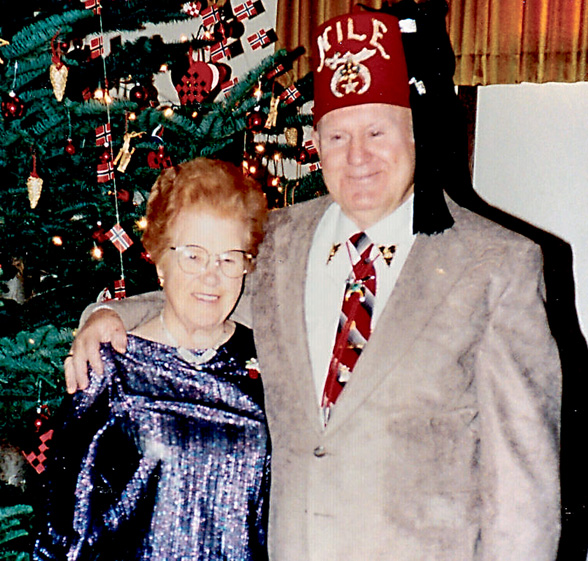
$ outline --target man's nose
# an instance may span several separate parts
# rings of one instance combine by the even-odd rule
[[[350,165],[360,165],[370,160],[370,153],[365,144],[362,140],[358,135],[352,135],[348,145],[347,159]]]

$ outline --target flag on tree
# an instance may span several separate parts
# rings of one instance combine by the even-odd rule
[[[128,235],[120,225],[121,224],[117,224],[106,233],[106,237],[114,244],[121,253],[130,247],[133,243],[132,239]]]

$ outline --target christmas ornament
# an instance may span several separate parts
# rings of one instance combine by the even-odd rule
[[[132,155],[135,152],[136,148],[130,148],[130,143],[132,139],[136,137],[141,136],[146,133],[142,132],[133,132],[131,133],[125,133],[123,139],[123,145],[119,151],[114,161],[114,165],[117,165],[117,170],[123,173],[126,171]]]
[[[115,299],[124,299],[126,296],[126,291],[125,280],[123,277],[122,279],[114,281],[114,291]]]
[[[247,116],[246,125],[248,130],[252,132],[261,132],[263,129],[265,120],[266,120],[265,116],[260,109],[256,108]]]
[[[104,164],[110,162],[112,158],[111,152],[109,150],[105,150],[100,156],[99,158],[100,162]]]
[[[297,127],[289,127],[285,129],[284,133],[287,145],[291,147],[294,147],[298,145],[298,141],[299,135]]]
[[[278,110],[278,106],[280,101],[279,98],[272,95],[270,102],[268,117],[263,128],[267,129],[271,129],[275,127],[277,122]]]
[[[188,2],[182,5],[182,12],[183,12],[193,17],[197,17],[200,13],[202,6],[202,2],[196,1],[198,2]]]
[[[196,103],[201,103],[209,98],[212,92],[220,82],[220,74],[217,66],[194,58],[195,54],[191,46],[188,53],[188,66],[181,78],[175,80],[175,87],[182,105],[188,105]],[[172,79],[174,74],[172,70]],[[201,57],[201,54],[196,55]]]
[[[309,162],[309,161],[311,157],[309,152],[305,147],[301,147],[297,152],[296,157],[296,161],[301,164],[303,165]]]
[[[2,102],[1,107],[2,113],[5,119],[10,120],[20,118],[24,113],[24,105],[20,99],[16,95],[12,90],[8,96]]]
[[[129,191],[125,189],[119,189],[116,194],[118,200],[119,200],[124,203],[126,203],[130,201],[131,200],[131,196]]]
[[[50,74],[50,79],[57,102],[61,102],[64,96],[69,68],[61,61],[62,49],[61,44],[56,42],[57,37],[57,33],[51,41],[52,57],[52,63],[49,70]]]
[[[115,224],[106,234],[107,237],[119,251],[122,253],[132,245],[133,241],[119,224]]]
[[[76,149],[71,138],[68,138],[66,142],[64,150],[67,154],[72,155],[76,154]]]
[[[46,469],[44,464],[47,459],[46,453],[49,448],[49,442],[52,438],[54,430],[47,426],[50,414],[47,405],[39,405],[36,410],[37,415],[34,421],[35,434],[37,432],[37,446],[31,452],[27,453],[23,451],[23,455],[39,475]]]
[[[139,107],[144,107],[148,104],[146,88],[140,85],[135,85],[129,93],[129,99],[139,105]]]
[[[10,44],[7,40],[0,38],[0,47],[6,46]],[[0,64],[4,64],[5,61],[0,57]]]
[[[96,146],[109,146],[112,141],[111,128],[110,122],[106,124],[100,126],[95,129],[96,137]]]
[[[38,175],[36,171],[36,157],[33,153],[33,169],[27,181],[27,187],[30,204],[31,209],[34,209],[37,205],[40,198],[42,189],[43,181]]]
[[[163,169],[173,166],[171,159],[165,152],[165,148],[161,145],[156,151],[152,151],[148,153],[147,160],[148,164],[150,168],[157,169]]]

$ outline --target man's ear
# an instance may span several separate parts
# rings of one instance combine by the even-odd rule
[[[317,151],[320,159],[320,136],[318,132],[318,130],[316,126],[314,126],[311,131],[311,139]]]

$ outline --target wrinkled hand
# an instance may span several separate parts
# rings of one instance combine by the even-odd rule
[[[89,383],[88,370],[88,362],[96,374],[103,375],[103,365],[99,350],[101,342],[110,342],[117,352],[122,353],[126,351],[127,340],[125,328],[118,314],[110,309],[101,309],[92,314],[77,335],[74,341],[69,355],[66,359],[64,364],[67,393],[73,394],[79,389],[86,389]]]

